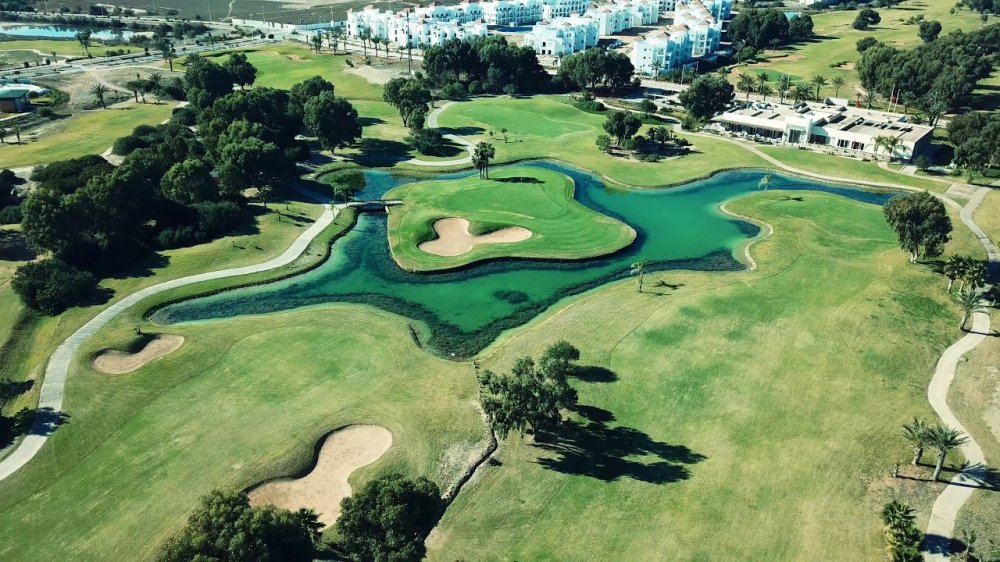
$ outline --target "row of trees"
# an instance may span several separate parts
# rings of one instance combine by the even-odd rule
[[[255,187],[264,200],[273,187],[294,174],[295,162],[308,157],[308,145],[296,137],[305,128],[330,150],[352,143],[361,133],[356,110],[347,102],[334,96],[333,85],[319,77],[294,86],[291,93],[269,88],[234,91],[235,69],[249,63],[239,56],[224,67],[208,59],[191,56],[183,82],[193,105],[176,113],[170,124],[140,127],[115,143],[114,151],[125,158],[116,169],[96,155],[39,167],[32,175],[38,186],[21,206],[23,232],[31,249],[53,259],[20,267],[14,277],[14,287],[26,304],[49,315],[86,300],[96,285],[96,278],[131,266],[151,250],[199,243],[233,231],[248,223],[247,190]],[[188,126],[197,123],[197,136]]]
[[[768,8],[762,9],[750,8],[741,10],[731,21],[728,28],[729,39],[735,44],[741,47],[748,46],[758,50],[768,47],[775,48],[791,41],[798,41],[811,38],[813,34],[813,23],[810,15],[805,14],[797,15],[789,20],[783,11],[775,8]]]
[[[786,97],[790,97],[796,102],[812,99],[819,101],[822,87],[829,85],[834,86],[834,96],[838,97],[842,87],[847,84],[847,79],[842,76],[838,75],[828,80],[825,76],[816,75],[808,82],[793,83],[789,75],[783,74],[776,79],[774,88],[770,86],[771,76],[767,73],[762,71],[755,75],[741,73],[737,82],[736,88],[746,94],[747,100],[752,92],[762,96],[766,102],[767,96],[776,94],[780,96],[779,102],[783,103]]]
[[[937,449],[937,455],[932,480],[937,481],[943,468],[944,461],[949,453],[953,450],[968,442],[968,437],[958,430],[944,425],[931,425],[915,417],[912,421],[903,425],[903,435],[911,444],[914,448],[913,466],[918,466],[927,448]]]
[[[454,84],[460,85],[463,91],[476,91],[488,93],[531,93],[541,91],[548,87],[550,78],[540,65],[533,49],[509,43],[504,36],[493,35],[469,40],[451,40],[440,45],[428,47],[424,52],[423,68],[427,85],[433,88],[442,88]]]
[[[909,107],[918,107],[929,116],[939,116],[948,110],[958,108],[966,102],[980,80],[988,76],[992,69],[993,58],[1000,52],[1000,25],[994,24],[972,32],[955,31],[909,50],[905,50],[880,42],[857,45],[862,51],[857,70],[862,86],[869,92],[874,92]]]
[[[626,54],[616,51],[609,51],[593,48],[576,53],[563,58],[561,62],[557,79],[562,81],[561,87],[568,89],[574,89],[595,90],[599,86],[614,92],[630,86],[633,82],[634,67]]]

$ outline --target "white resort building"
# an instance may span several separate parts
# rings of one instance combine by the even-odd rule
[[[596,6],[585,15],[574,14],[568,17],[561,17],[543,21],[533,26],[532,30],[524,36],[524,44],[533,48],[539,55],[561,57],[595,46],[601,36],[612,35],[631,28],[644,25],[654,25],[659,19],[659,0],[619,0],[612,4]]]
[[[723,113],[712,119],[715,127],[742,136],[847,156],[876,159],[889,157],[883,148],[875,146],[877,137],[894,137],[901,141],[891,156],[908,161],[925,150],[932,140],[933,127],[908,123],[903,115],[874,111],[851,107],[842,100],[827,99],[824,103],[811,103],[803,102],[793,105],[751,102]]]
[[[453,39],[465,40],[474,37],[486,36],[488,32],[487,25],[480,19],[466,21],[462,18],[443,19],[439,12],[435,13],[419,12],[430,7],[420,9],[416,11],[405,10],[397,12],[381,11],[370,5],[360,11],[348,10],[346,25],[347,34],[352,37],[359,37],[365,29],[370,31],[372,37],[382,38],[401,46],[418,47],[424,45],[437,45]],[[477,6],[468,3],[466,7]],[[464,5],[448,7],[458,8]],[[477,13],[474,9],[470,13]]]
[[[719,50],[722,36],[723,21],[731,16],[732,0],[678,0],[673,13],[673,25],[667,29],[648,34],[633,44],[630,58],[638,73],[653,74],[689,65],[703,58],[710,58]]]

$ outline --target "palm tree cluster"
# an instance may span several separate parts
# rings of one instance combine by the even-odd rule
[[[938,481],[945,459],[950,451],[968,442],[968,437],[960,431],[941,424],[931,425],[915,417],[912,421],[903,425],[903,435],[914,448],[914,455],[912,463],[914,467],[918,465],[927,447],[937,449],[937,457],[932,480]]]
[[[791,96],[796,103],[811,99],[819,102],[821,89],[829,84],[834,87],[834,95],[838,98],[841,88],[847,84],[847,79],[842,76],[836,76],[829,80],[821,75],[815,75],[807,82],[802,82],[793,84],[790,76],[783,74],[778,77],[773,88],[769,85],[771,78],[769,74],[763,71],[754,76],[747,74],[741,73],[737,81],[736,90],[745,93],[748,100],[751,93],[755,93],[762,96],[764,101],[771,95],[777,93],[780,97],[779,102],[784,103],[785,96]]]
[[[479,172],[481,179],[488,179],[489,167],[490,161],[495,158],[495,149],[492,144],[484,142],[479,142],[475,148],[472,157],[472,163]]]
[[[892,562],[918,562],[924,560],[919,546],[922,540],[922,534],[916,526],[914,510],[905,503],[894,500],[885,505],[882,512],[882,519],[884,527],[884,532],[889,558]]]
[[[945,262],[943,266],[943,272],[949,281],[948,286],[948,292],[950,293],[956,280],[960,280],[959,292],[960,294],[965,292],[967,286],[972,292],[981,287],[985,286],[987,270],[987,262],[967,256],[957,255],[952,255]]]
[[[885,135],[883,136],[877,136],[874,140],[874,144],[876,155],[880,148],[885,151],[889,158],[890,163],[894,159],[896,150],[903,144],[899,137]]]

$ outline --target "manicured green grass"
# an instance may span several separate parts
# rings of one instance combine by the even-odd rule
[[[812,15],[816,39],[776,51],[767,51],[767,60],[753,64],[736,66],[729,77],[736,81],[740,72],[756,75],[759,71],[765,71],[772,75],[787,73],[797,81],[807,81],[817,74],[829,79],[840,75],[847,80],[847,84],[841,88],[839,96],[853,98],[855,87],[858,83],[857,73],[851,67],[860,57],[855,45],[860,38],[869,37],[903,48],[910,48],[920,43],[917,25],[909,25],[902,23],[911,17],[923,15],[925,19],[941,21],[944,34],[959,29],[967,31],[981,27],[978,15],[964,9],[953,15],[948,12],[955,4],[948,0],[908,0],[891,9],[878,9],[882,19],[880,24],[866,31],[854,30],[851,25],[858,12],[849,10],[827,11]],[[834,88],[830,84],[820,91],[825,96],[834,96]],[[849,65],[836,66],[845,62]]]
[[[22,134],[23,144],[0,144],[0,160],[5,168],[33,165],[78,157],[90,154],[100,154],[112,146],[117,139],[128,134],[136,127],[143,124],[157,124],[169,118],[175,104],[138,104],[127,102],[104,109],[88,111],[54,122],[40,133],[38,139],[30,139]]]
[[[277,195],[271,207],[272,211],[257,218],[255,230],[244,234],[227,237],[202,245],[165,251],[119,277],[104,279],[100,285],[113,292],[112,302],[139,289],[164,281],[202,272],[263,262],[282,253],[290,244],[321,212],[321,206]],[[104,304],[70,309],[58,317],[32,316],[29,323],[16,335],[18,339],[5,356],[0,356],[0,367],[6,376],[21,380],[41,374],[49,356],[59,344],[75,330],[108,305]],[[29,391],[8,408],[15,411],[21,407],[31,407],[36,404],[39,385]],[[132,327],[137,323],[135,319],[124,319],[119,322],[121,326]],[[7,267],[12,273],[15,263],[0,261],[0,268]]]
[[[41,40],[4,40],[0,45],[0,51],[7,50],[37,50],[49,56],[54,52],[58,55],[63,55],[71,57],[83,57],[87,54],[76,40],[39,39]],[[94,56],[104,56],[109,49],[118,50],[120,47],[106,47],[96,44],[90,48],[90,53]],[[122,46],[128,51],[131,47],[132,52],[141,52],[139,48],[127,46]]]
[[[481,179],[476,175],[461,179],[423,182],[404,185],[386,194],[387,199],[402,199],[403,205],[391,208],[389,218],[389,242],[395,260],[406,269],[423,271],[451,268],[486,259],[508,257],[562,259],[579,259],[608,254],[627,246],[635,239],[635,231],[624,223],[587,208],[574,199],[575,186],[572,179],[560,173],[539,168],[513,167],[492,172],[489,179]],[[513,225],[524,228],[533,234],[523,242],[478,245],[463,255],[450,257],[433,255],[419,249],[417,245],[436,237],[433,226],[437,220],[451,217],[463,218],[469,221],[471,234],[483,234]]]
[[[940,485],[890,478],[891,467],[911,454],[897,428],[912,415],[933,416],[925,398],[926,385],[939,353],[958,336],[958,311],[945,295],[941,278],[925,266],[908,264],[876,208],[823,194],[804,193],[800,199],[756,194],[731,204],[730,209],[771,222],[776,233],[752,248],[761,268],[754,272],[730,274],[658,273],[649,276],[647,288],[661,280],[678,288],[636,293],[634,282],[624,282],[591,293],[499,341],[479,359],[483,368],[507,370],[514,356],[538,351],[562,338],[582,349],[582,363],[614,372],[575,382],[584,413],[562,446],[539,446],[533,439],[513,436],[501,447],[497,465],[487,467],[450,508],[430,544],[432,560],[582,559],[789,560],[827,559],[876,560],[885,556],[878,513],[884,501],[900,497],[916,507],[921,528]]]
[[[944,192],[950,185],[950,181],[936,181],[907,175],[880,168],[877,162],[869,162],[790,147],[758,146],[761,151],[791,166],[811,172],[864,182],[869,181],[911,186],[935,192]]]
[[[648,187],[678,184],[708,175],[718,170],[742,167],[767,167],[766,161],[740,147],[717,139],[701,137],[689,137],[694,146],[691,154],[658,162],[640,162],[603,153],[595,145],[596,138],[605,133],[602,127],[607,115],[581,111],[570,104],[567,98],[559,96],[536,96],[529,98],[482,98],[455,104],[443,110],[439,117],[439,125],[443,128],[457,129],[458,133],[474,142],[491,142],[496,149],[496,163],[528,159],[553,158],[591,170],[617,183]],[[508,130],[506,143],[500,130],[505,126]]]
[[[96,373],[87,365],[87,353],[79,357],[67,389],[66,410],[71,417],[27,469],[0,484],[0,558],[27,559],[39,551],[61,559],[116,560],[126,551],[132,559],[149,559],[164,536],[180,527],[199,496],[216,487],[241,489],[265,479],[296,473],[309,465],[316,441],[329,430],[355,422],[383,425],[393,433],[393,446],[382,459],[352,476],[355,487],[379,471],[392,470],[429,477],[444,485],[455,479],[473,445],[485,437],[485,430],[475,405],[476,385],[470,365],[434,358],[415,347],[405,320],[381,312],[350,306],[334,306],[254,319],[239,319],[169,328],[187,337],[182,349],[132,374],[116,377]],[[129,330],[122,327],[105,334],[112,339],[126,337]]]

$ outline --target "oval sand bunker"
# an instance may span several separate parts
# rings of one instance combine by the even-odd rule
[[[179,349],[184,342],[184,336],[170,334],[162,334],[155,337],[144,346],[142,350],[135,353],[131,353],[114,350],[107,350],[96,356],[92,362],[94,369],[104,374],[125,374],[139,369],[154,360]]]
[[[355,470],[375,462],[391,447],[392,434],[383,427],[371,425],[352,425],[336,431],[326,437],[320,450],[316,464],[310,473],[299,479],[268,482],[251,490],[248,494],[251,505],[272,505],[294,511],[303,508],[312,508],[318,513],[320,522],[328,526],[335,522],[341,511],[340,502],[352,492],[348,479]]]
[[[503,228],[480,236],[473,236],[469,231],[469,221],[463,218],[454,217],[437,220],[433,227],[439,238],[418,244],[418,248],[423,251],[432,254],[445,257],[452,257],[461,255],[466,253],[479,244],[491,244],[520,242],[529,239],[532,235],[532,231],[516,226]]]

